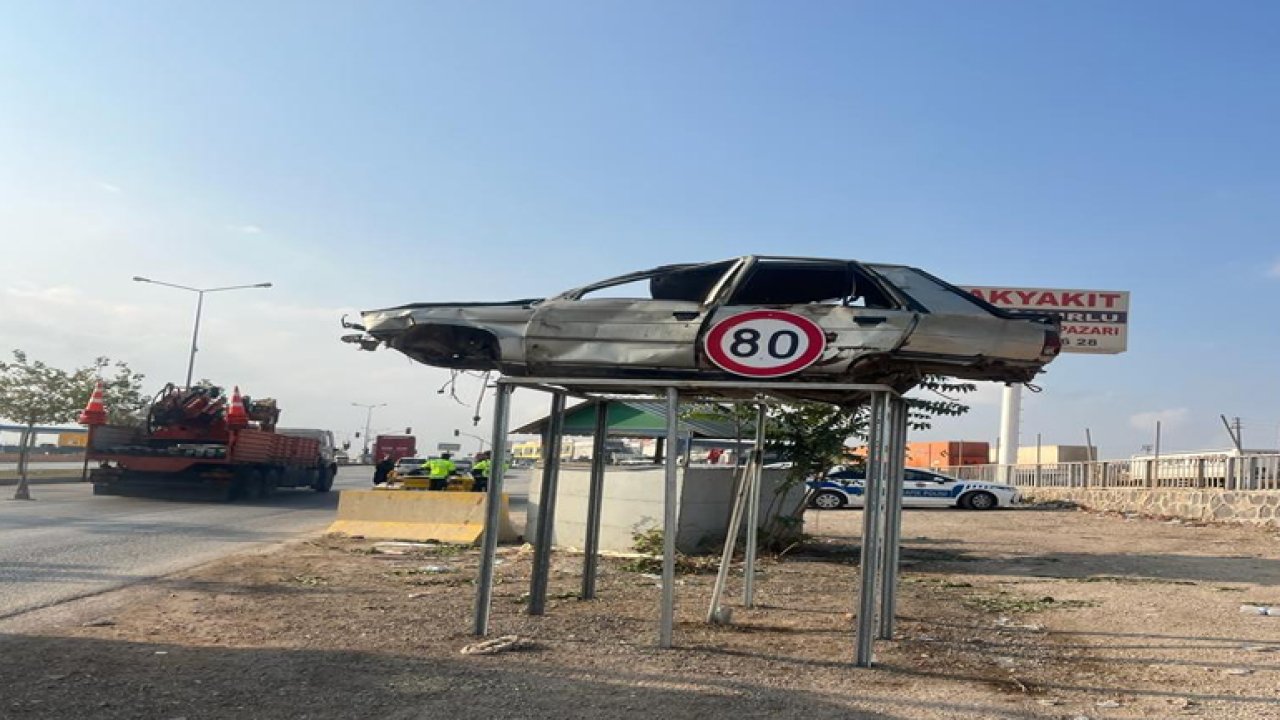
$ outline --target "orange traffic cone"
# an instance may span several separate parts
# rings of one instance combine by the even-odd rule
[[[238,386],[235,386],[233,392],[230,404],[226,410],[225,419],[227,426],[232,429],[241,429],[248,426],[249,420],[247,413],[244,406]]]
[[[106,424],[108,419],[104,401],[104,386],[101,380],[98,380],[86,407],[78,417],[78,423],[90,426]]]

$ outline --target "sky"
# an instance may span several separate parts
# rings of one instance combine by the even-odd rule
[[[428,447],[460,431],[488,436],[488,404],[473,425],[479,381],[461,380],[456,401],[438,391],[449,375],[388,351],[364,353],[338,342],[342,315],[411,302],[539,297],[648,266],[757,253],[849,258],[916,265],[957,284],[1130,290],[1129,352],[1111,356],[1064,355],[1024,394],[1021,444],[1082,444],[1088,427],[1103,457],[1127,457],[1151,442],[1159,419],[1166,451],[1227,447],[1219,414],[1242,417],[1246,446],[1280,446],[1280,334],[1275,316],[1280,293],[1280,5],[1267,2],[539,2],[0,2],[0,353],[15,348],[70,368],[104,355],[130,363],[154,387],[184,378],[195,296],[130,280],[134,275],[199,287],[273,282],[273,288],[208,295],[195,375],[280,400],[285,425],[327,427],[359,446],[367,412],[351,403],[374,404],[372,431],[413,430]],[[1000,386],[986,384],[967,399],[973,410],[911,438],[996,441]],[[547,407],[545,396],[518,391],[512,420],[531,420]]]

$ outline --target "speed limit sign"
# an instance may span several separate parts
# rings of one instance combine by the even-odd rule
[[[825,348],[825,336],[819,325],[804,317],[790,312],[770,310],[753,310],[732,316],[714,325],[704,339],[704,349],[709,359],[721,368],[731,373],[748,377],[769,378],[785,376],[806,368],[820,358]]]

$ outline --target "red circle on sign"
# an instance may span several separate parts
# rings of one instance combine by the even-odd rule
[[[752,310],[735,315],[720,322],[711,328],[704,340],[704,350],[711,361],[728,372],[749,377],[764,378],[778,377],[794,373],[807,367],[819,359],[825,349],[825,335],[817,324],[805,317],[789,312],[773,310]],[[731,351],[726,351],[724,343],[730,332],[756,321],[770,321],[770,325],[784,324],[803,334],[808,342],[796,357],[787,356],[779,358],[780,364],[763,366],[744,363],[735,358]],[[756,342],[762,339],[757,330]]]

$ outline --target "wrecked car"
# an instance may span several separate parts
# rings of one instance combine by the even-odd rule
[[[463,303],[420,303],[363,312],[360,323],[346,325],[361,332],[342,338],[369,350],[385,345],[427,365],[456,369],[497,371],[505,375],[564,378],[624,378],[751,381],[783,378],[800,386],[805,382],[884,383],[902,392],[932,374],[971,380],[1028,382],[1060,352],[1059,322],[1049,315],[1000,309],[921,270],[907,266],[805,258],[748,256],[718,262],[671,265],[609,279],[543,299]],[[829,399],[822,393],[796,393],[796,398]]]

